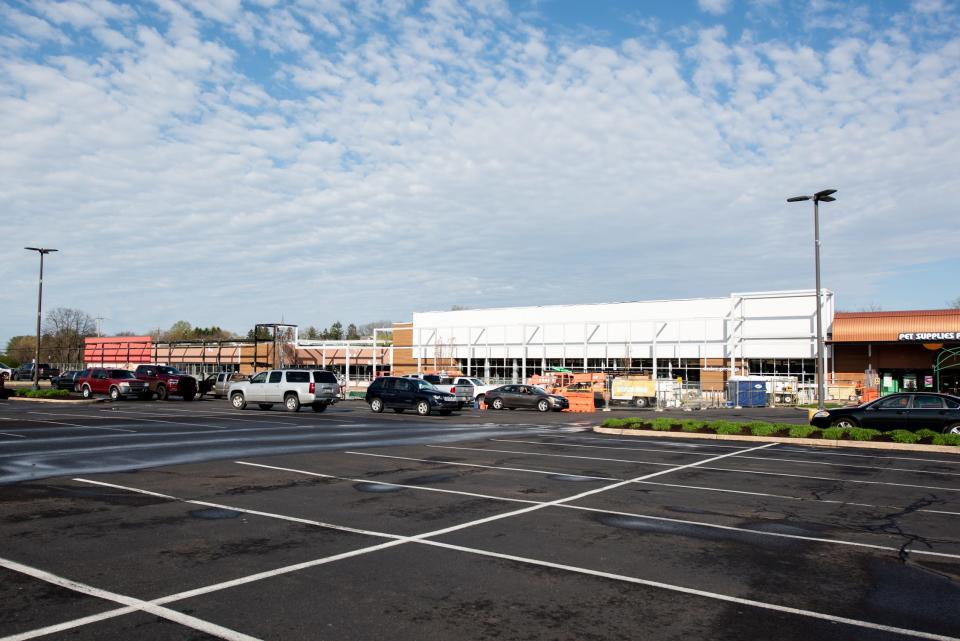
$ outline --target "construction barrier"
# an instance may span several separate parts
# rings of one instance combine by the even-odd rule
[[[595,396],[593,391],[588,391],[584,392],[566,392],[562,395],[569,401],[569,408],[565,411],[576,412],[591,413],[596,411],[595,404]]]

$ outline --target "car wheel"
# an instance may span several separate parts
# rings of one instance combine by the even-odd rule
[[[860,427],[856,420],[846,417],[843,417],[835,419],[831,422],[831,427],[844,428],[853,428]]]
[[[406,408],[394,408],[393,411],[398,414],[400,414],[404,413],[405,409]]]
[[[258,403],[258,405],[259,409],[264,410],[269,410],[273,407],[273,403]]]
[[[297,412],[300,410],[301,404],[297,395],[295,394],[288,394],[283,401],[287,411],[292,412]]]
[[[648,403],[646,398],[642,397],[637,397],[633,399],[633,405],[638,408],[643,408],[647,407]]]
[[[537,404],[537,409],[541,412],[545,412],[549,411],[550,407],[550,402],[545,399],[541,399]]]
[[[370,400],[370,407],[373,412],[378,413],[383,412],[384,406],[383,402],[380,398],[375,398]]]
[[[960,423],[952,423],[944,428],[943,433],[947,434],[951,434],[960,435]]]
[[[237,409],[241,410],[246,408],[246,403],[245,398],[242,393],[238,392],[232,395],[230,400],[232,405]]]
[[[480,394],[475,399],[478,406],[482,407],[484,405],[485,401],[485,394]]]
[[[93,395],[90,387],[86,385],[85,384],[82,388],[81,393],[83,398],[88,399],[92,398]]]
[[[312,407],[313,411],[318,413],[323,412],[326,410],[328,405],[325,403],[317,403],[312,405]]]
[[[416,408],[417,414],[421,416],[426,416],[430,414],[431,410],[430,403],[425,400],[421,400],[417,402]]]
[[[502,410],[504,407],[503,400],[500,398],[495,398],[492,403],[492,405],[493,409],[498,410]]]
[[[158,400],[164,401],[168,399],[168,394],[166,386],[161,384],[156,389],[156,394]]]
[[[121,395],[118,388],[114,387],[110,387],[109,396],[111,400],[116,401],[120,399]]]

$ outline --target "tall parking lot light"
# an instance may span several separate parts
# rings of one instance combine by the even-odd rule
[[[817,356],[816,369],[818,404],[818,410],[824,410],[825,389],[824,374],[824,349],[821,312],[820,248],[818,202],[832,202],[836,200],[832,195],[838,191],[835,189],[827,189],[815,193],[813,196],[800,196],[788,198],[787,203],[813,200],[814,204],[815,257],[816,289],[816,328]]]
[[[58,251],[57,249],[47,248],[25,247],[26,250],[35,251],[39,253],[40,257],[40,265],[36,332],[36,344],[35,359],[33,371],[33,389],[39,389],[39,384],[40,344],[41,338],[42,291],[43,281],[43,273],[44,255]]]

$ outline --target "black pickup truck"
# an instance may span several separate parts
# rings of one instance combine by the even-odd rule
[[[34,363],[27,363],[12,371],[12,380],[33,380],[34,374]],[[60,374],[60,368],[52,367],[48,364],[41,363],[38,368],[39,372],[39,380],[47,379],[48,380]]]

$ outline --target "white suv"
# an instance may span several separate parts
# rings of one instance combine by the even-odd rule
[[[246,381],[236,382],[230,385],[228,395],[232,405],[238,409],[244,409],[248,403],[256,403],[260,409],[266,410],[272,408],[274,404],[282,403],[288,411],[297,412],[302,405],[310,405],[315,412],[324,412],[329,404],[337,403],[339,388],[337,378],[332,372],[321,370],[284,369],[261,372]]]

